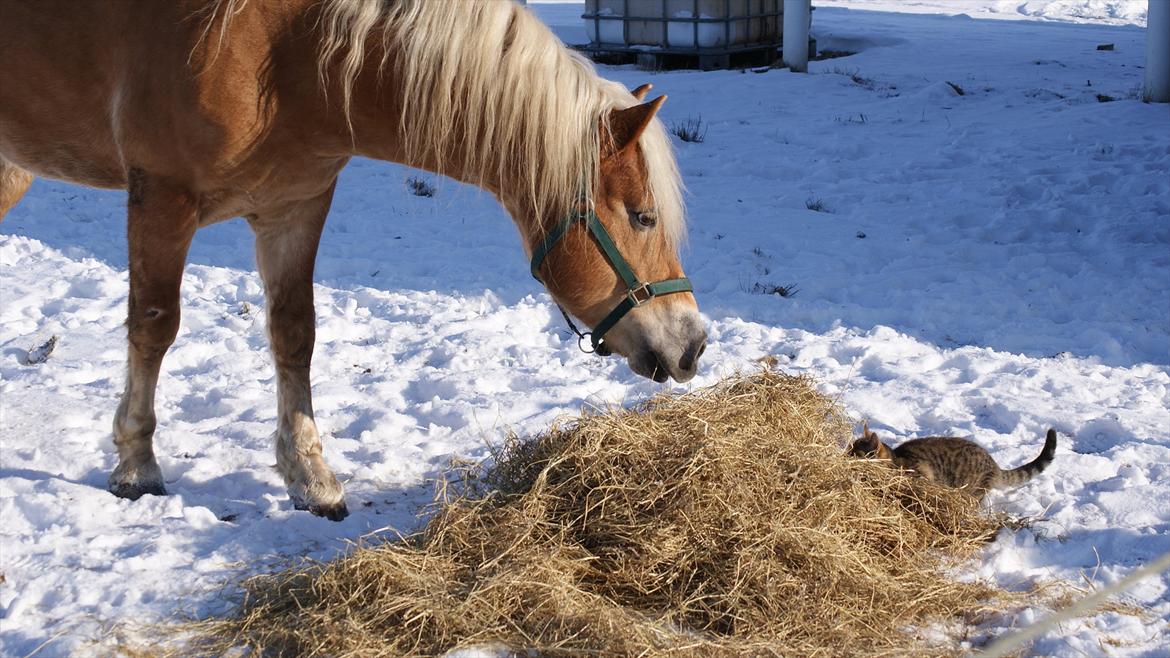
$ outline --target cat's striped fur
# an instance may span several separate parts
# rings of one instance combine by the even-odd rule
[[[972,441],[955,437],[926,437],[907,441],[893,449],[880,440],[865,424],[862,436],[854,441],[848,451],[850,455],[865,458],[887,459],[900,468],[912,471],[919,476],[951,487],[964,489],[981,498],[991,489],[1019,486],[1043,471],[1053,461],[1057,441],[1055,429],[1048,430],[1044,446],[1039,456],[1025,465],[1012,469],[1001,469],[986,450]]]

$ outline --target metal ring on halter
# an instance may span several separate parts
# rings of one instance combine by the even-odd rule
[[[597,349],[592,346],[592,332],[585,332],[578,335],[578,347],[583,353],[590,354],[596,353]],[[587,350],[583,343],[587,341],[589,343],[589,347]]]
[[[571,318],[566,310],[558,304],[558,307],[572,332],[578,336],[578,346],[581,351],[587,354],[599,353],[600,343],[594,343],[592,338],[594,333],[590,331],[585,332],[581,332]],[[590,348],[586,349],[582,343],[588,339]],[[603,356],[608,354],[602,354]]]

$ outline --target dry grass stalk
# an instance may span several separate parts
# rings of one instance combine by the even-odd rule
[[[805,380],[766,371],[681,397],[658,397],[636,408],[587,415],[527,441],[511,440],[494,465],[472,488],[442,502],[425,528],[406,540],[359,547],[343,558],[248,581],[246,597],[234,618],[200,624],[194,648],[219,656],[229,647],[254,649],[256,655],[353,657],[439,655],[451,649],[492,642],[545,655],[668,656],[871,656],[950,653],[914,629],[980,618],[1002,594],[984,584],[958,582],[946,571],[973,554],[999,526],[980,512],[972,497],[895,473],[885,465],[842,457],[852,427],[839,408]]]

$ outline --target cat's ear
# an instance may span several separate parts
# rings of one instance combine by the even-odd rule
[[[864,421],[863,426],[863,438],[873,441],[875,444],[880,443],[878,436],[868,428],[868,421]],[[876,444],[875,447],[876,450]]]

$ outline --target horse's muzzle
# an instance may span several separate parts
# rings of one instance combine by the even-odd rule
[[[691,311],[666,327],[662,325],[647,327],[647,331],[640,334],[635,342],[636,348],[626,352],[629,365],[634,372],[660,383],[673,379],[680,383],[690,381],[697,373],[699,360],[706,348],[707,336],[697,312]]]

